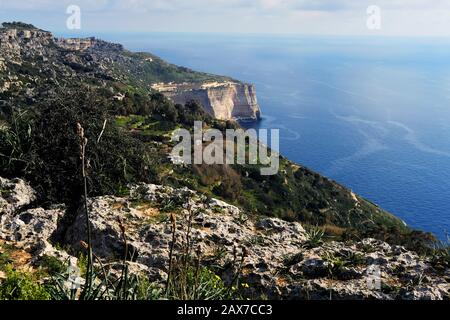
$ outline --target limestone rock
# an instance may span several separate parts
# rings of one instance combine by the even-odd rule
[[[437,272],[428,260],[400,246],[391,246],[385,242],[373,239],[365,239],[355,242],[326,242],[314,248],[307,246],[308,235],[299,222],[288,222],[275,218],[264,217],[243,219],[239,209],[220,200],[211,199],[186,188],[179,189],[151,184],[130,185],[130,197],[101,196],[89,199],[88,204],[93,249],[96,256],[112,266],[112,272],[120,272],[120,262],[125,256],[132,272],[145,274],[155,285],[163,285],[167,278],[170,248],[172,241],[172,224],[169,218],[173,214],[176,218],[174,251],[178,252],[183,248],[188,232],[193,251],[201,255],[203,264],[207,266],[211,264],[222,266],[223,270],[221,277],[226,281],[230,281],[235,271],[240,270],[241,282],[249,285],[245,293],[254,297],[264,296],[271,299],[438,299],[450,299],[449,270]],[[0,179],[2,186],[10,191],[0,196],[0,203],[6,204],[2,212],[2,225],[0,237],[27,249],[36,258],[45,254],[52,255],[62,259],[75,259],[52,246],[52,237],[60,231],[62,218],[67,214],[62,206],[46,210],[42,208],[27,208],[34,199],[34,191],[22,180]],[[81,243],[87,241],[85,208],[81,207],[72,223],[64,226],[65,234],[62,245],[70,247],[73,252],[86,250]]]
[[[58,228],[60,219],[64,216],[65,212],[64,206],[54,206],[54,209],[46,210],[42,208],[27,208],[36,198],[36,193],[26,182],[20,179],[15,179],[9,180],[0,177],[0,204],[2,208],[0,212],[0,239],[6,240],[15,243],[16,246],[26,249],[33,253],[33,261],[45,255],[50,255],[55,256],[63,260],[70,258],[68,254],[63,251],[56,249],[51,243],[51,239]]]
[[[257,101],[256,92],[254,85],[237,82],[216,82],[196,84],[190,83],[175,84],[171,83],[156,84],[151,87],[159,91],[176,103],[182,104],[194,100],[204,107],[205,111],[214,117],[221,120],[238,119],[259,119],[261,112]]]
[[[34,190],[21,179],[14,179],[10,180],[6,179],[0,177],[0,215],[10,213],[19,209],[31,203],[36,199],[36,195]]]

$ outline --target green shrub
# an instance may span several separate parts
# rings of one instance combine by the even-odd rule
[[[40,284],[34,279],[32,275],[22,272],[14,270],[10,267],[6,267],[6,280],[0,283],[0,300],[50,300],[50,295],[44,286]]]
[[[157,287],[149,281],[148,278],[142,276],[137,278],[137,285],[135,291],[136,293],[135,300],[157,300],[161,299],[162,293],[162,289]]]
[[[311,227],[306,230],[307,239],[303,246],[304,247],[308,249],[312,249],[320,246],[323,244],[324,232],[321,228],[317,227]]]
[[[286,267],[290,267],[302,261],[303,261],[304,257],[303,253],[300,252],[292,255],[289,255],[285,257],[283,262]]]
[[[79,92],[60,93],[58,99],[50,99],[41,103],[27,113],[15,113],[10,120],[11,125],[8,129],[0,132],[0,175],[8,177],[25,177],[40,194],[42,200],[57,203],[62,201],[73,204],[79,200],[83,187],[80,175],[79,141],[75,131],[76,122],[83,126],[88,141],[86,156],[89,162],[88,173],[89,193],[93,195],[113,194],[131,182],[148,182],[156,180],[158,175],[158,153],[127,131],[120,129],[115,122],[111,102],[94,91],[79,91]],[[105,119],[107,124],[102,134]]]
[[[71,268],[67,265],[64,272],[53,275],[47,287],[48,292],[52,300],[151,300],[159,298],[161,290],[149,282],[145,277],[130,273],[126,261],[121,266],[123,271],[119,277],[113,276],[107,268],[99,262],[89,273],[85,266],[81,266],[84,270],[78,274],[71,274]]]
[[[222,279],[210,269],[203,267],[195,268],[194,265],[190,265],[186,270],[177,270],[170,284],[167,298],[177,300],[223,300],[232,298],[232,294],[230,288],[227,287]]]
[[[40,262],[40,267],[44,269],[44,270],[47,274],[52,275],[58,273],[63,273],[66,268],[65,264],[62,262],[57,258],[52,256],[45,255],[40,259],[39,264]]]
[[[0,131],[0,172],[5,176],[12,176],[25,173],[28,165],[34,156],[32,146],[32,130],[30,122],[30,112],[18,112],[12,113],[8,126]]]
[[[10,257],[7,251],[5,250],[0,246],[0,271],[4,271],[5,269],[11,261]]]
[[[447,241],[438,241],[435,245],[431,253],[431,262],[432,264],[436,269],[444,271],[449,269],[450,267],[450,237],[447,233]]]
[[[349,261],[339,255],[334,253],[326,252],[322,258],[323,258],[323,260],[327,262],[328,276],[332,278],[334,278],[339,277],[343,270],[347,267],[351,265]]]

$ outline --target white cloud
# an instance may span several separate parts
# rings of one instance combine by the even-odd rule
[[[52,21],[59,26],[65,17],[65,8],[71,4],[80,5],[83,15],[84,27],[92,30],[109,31],[175,31],[246,32],[317,33],[360,34],[370,34],[365,26],[366,8],[374,3],[382,8],[382,30],[377,34],[394,35],[450,35],[450,0],[280,0],[28,0],[0,0],[0,20],[16,20],[15,17],[32,22],[47,29],[54,29],[54,25],[49,25]],[[48,12],[38,17],[35,12]]]
[[[104,9],[110,2],[110,0],[28,0],[18,0],[14,1],[8,0],[0,0],[0,10],[17,10],[30,11],[34,10],[52,12],[60,11],[61,8],[66,8],[70,5],[77,5],[87,11],[98,10]]]

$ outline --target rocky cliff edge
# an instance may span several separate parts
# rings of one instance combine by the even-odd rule
[[[201,104],[210,115],[218,119],[225,120],[233,119],[242,120],[259,120],[261,113],[257,99],[255,85],[230,81],[226,82],[215,82],[195,84],[193,83],[185,83],[179,84],[171,83],[167,84],[163,83],[153,85],[152,88],[160,92],[173,101],[183,105],[187,102],[193,100]]]

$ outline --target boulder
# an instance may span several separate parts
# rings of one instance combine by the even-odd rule
[[[36,193],[24,180],[20,179],[13,179],[11,180],[0,177],[0,215],[5,214],[11,213],[18,210],[27,205],[31,204],[36,198]]]

